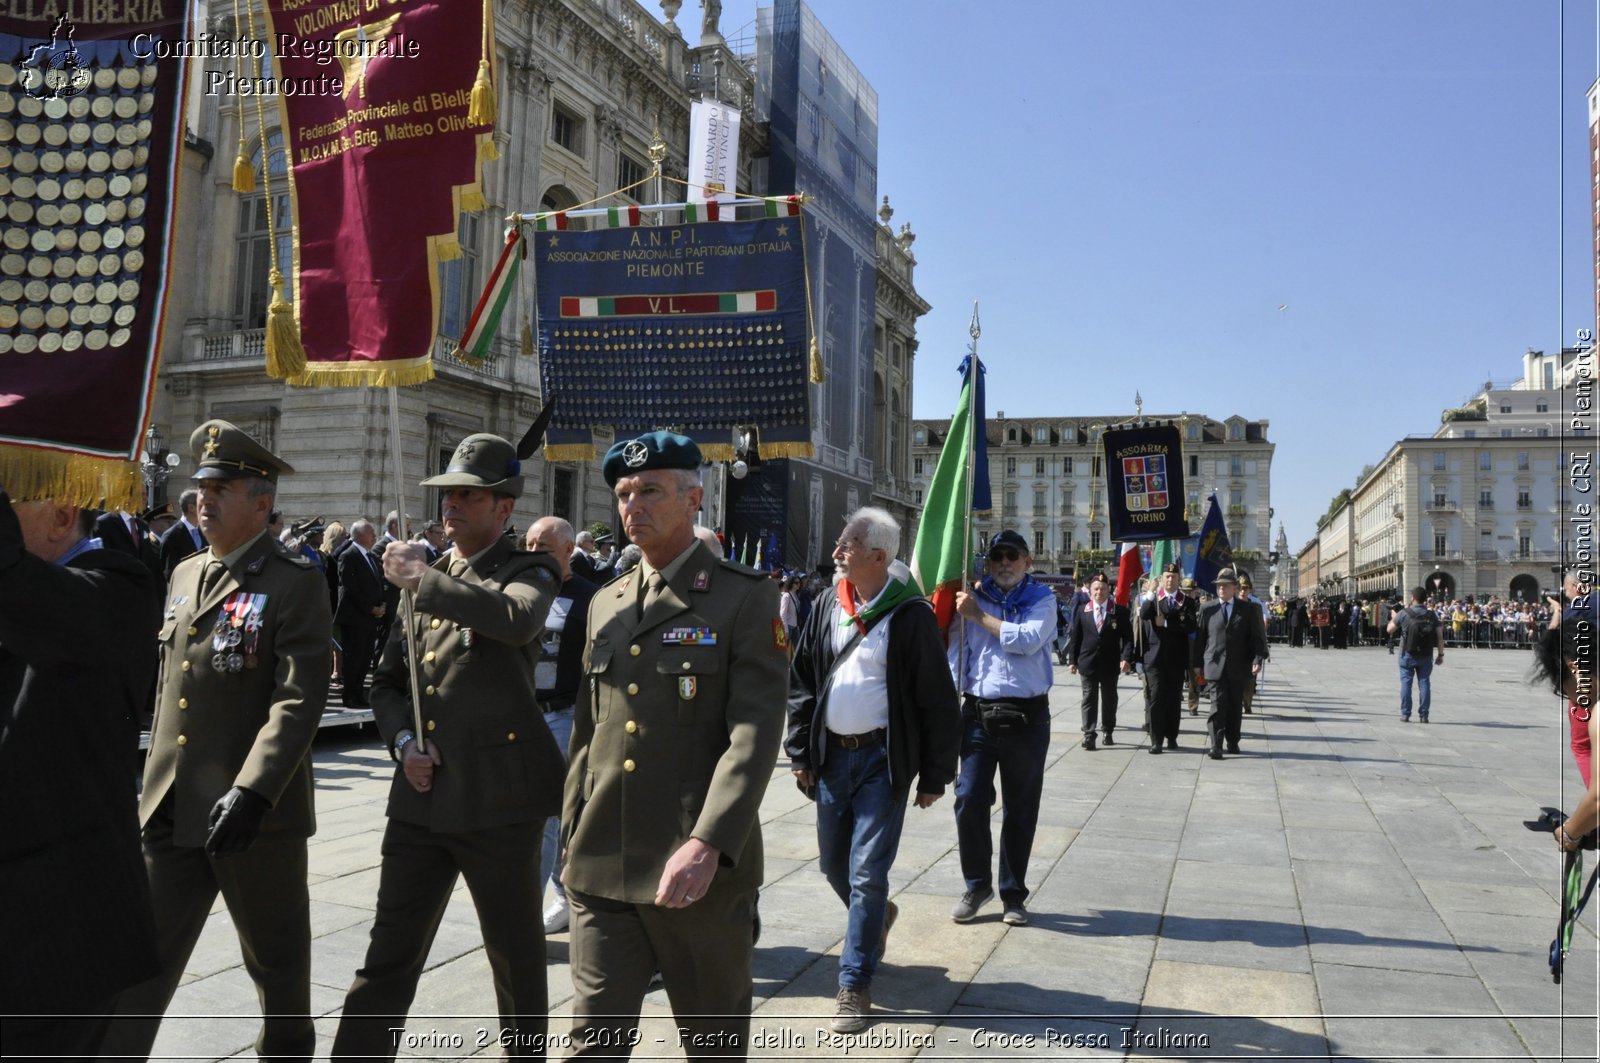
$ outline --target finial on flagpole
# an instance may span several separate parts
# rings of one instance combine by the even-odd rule
[[[1135,404],[1136,402],[1136,417],[1142,419],[1142,397],[1136,389]]]
[[[979,321],[978,305],[978,301],[975,299],[971,321],[969,327],[969,333],[975,344],[981,333],[981,329]]]

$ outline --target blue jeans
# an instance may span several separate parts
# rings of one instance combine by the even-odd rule
[[[886,747],[880,743],[852,750],[829,746],[817,779],[817,830],[821,871],[848,910],[846,934],[840,960],[840,987],[868,988],[880,957],[888,897],[888,872],[898,852],[908,792],[891,788]]]
[[[1421,719],[1428,720],[1431,701],[1431,674],[1434,663],[1433,657],[1427,654],[1417,657],[1403,653],[1399,656],[1399,669],[1401,689],[1400,712],[1402,719],[1409,719],[1412,711],[1412,676],[1415,672],[1419,693],[1418,709]]]
[[[963,709],[963,732],[959,773],[955,785],[955,815],[962,872],[968,891],[992,888],[991,861],[992,855],[991,812],[996,796],[993,778],[998,767],[1003,808],[1000,834],[999,891],[1003,905],[1022,904],[1029,894],[1024,878],[1036,830],[1050,735],[1049,710],[1038,710],[1023,733],[998,737],[986,734],[974,704]]]
[[[564,865],[560,860],[560,817],[556,816],[546,819],[540,863],[540,879],[539,896],[542,900],[546,881],[550,882],[556,897],[566,897],[560,877]],[[567,759],[575,712],[573,706],[568,708],[544,713],[544,719],[562,754],[563,760]]]

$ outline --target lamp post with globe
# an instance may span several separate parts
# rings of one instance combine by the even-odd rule
[[[178,454],[165,449],[165,438],[153,422],[146,433],[144,449],[140,456],[142,473],[146,490],[146,509],[152,509],[165,499],[165,486],[170,470],[176,468],[181,460]]]

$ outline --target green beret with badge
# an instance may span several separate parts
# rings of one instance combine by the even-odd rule
[[[620,477],[654,469],[676,469],[697,470],[702,463],[701,452],[696,443],[688,437],[665,431],[655,431],[630,439],[617,441],[607,452],[603,460],[603,474],[608,486],[614,487]]]

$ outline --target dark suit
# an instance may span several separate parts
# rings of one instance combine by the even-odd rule
[[[179,562],[197,551],[191,529],[181,521],[175,524],[162,536],[160,550],[161,569],[164,577],[170,583],[173,573]],[[203,532],[200,537],[202,547],[206,545]]]
[[[11,958],[0,966],[0,999],[15,1016],[4,1020],[4,1051],[17,1057],[93,1056],[105,1025],[87,1016],[106,1014],[117,991],[156,973],[156,945],[146,876],[140,853],[133,787],[137,725],[155,669],[160,599],[159,580],[129,557],[105,549],[87,551],[61,567],[27,554],[0,571],[0,807],[5,808],[6,828],[0,835],[0,935]],[[0,554],[16,555],[21,539],[8,504],[0,494]]]
[[[764,574],[725,561],[698,543],[642,617],[639,613],[642,568],[603,586],[590,602],[585,678],[578,691],[563,812],[567,890],[572,909],[573,1040],[583,1046],[587,1031],[600,1035],[576,1053],[617,1054],[618,1036],[634,1028],[651,972],[660,969],[678,1024],[707,1039],[688,1055],[745,1054],[751,1002],[752,907],[764,872],[759,810],[783,735],[788,666],[787,639],[779,620],[776,584]],[[654,903],[666,862],[693,836],[720,851],[719,864],[707,893],[686,908],[664,909]]]
[[[381,578],[375,566],[381,564],[374,555],[353,546],[340,555],[337,562],[340,591],[338,606],[334,618],[340,627],[343,653],[344,704],[348,706],[365,704],[365,685],[372,668],[381,621],[371,611],[386,603],[385,588],[390,585]]]
[[[1093,602],[1089,601],[1076,612],[1069,630],[1067,654],[1069,662],[1077,667],[1082,686],[1081,711],[1082,734],[1092,738],[1098,722],[1108,738],[1115,729],[1118,701],[1117,682],[1122,662],[1134,663],[1136,657],[1128,609],[1108,600],[1105,605],[1104,619],[1100,629],[1096,627]]]
[[[1235,597],[1229,604],[1229,618],[1224,622],[1224,603],[1218,600],[1208,604],[1199,615],[1190,667],[1201,672],[1213,689],[1213,708],[1207,722],[1208,737],[1212,750],[1220,750],[1225,740],[1230,751],[1238,751],[1244,691],[1252,676],[1252,667],[1264,661],[1268,653],[1261,609],[1255,603]]]
[[[1140,608],[1145,648],[1143,656],[1146,677],[1150,685],[1151,719],[1150,739],[1153,746],[1163,742],[1174,745],[1179,731],[1182,698],[1189,667],[1190,633],[1194,629],[1193,597],[1165,596],[1146,600]]]
[[[306,840],[315,830],[310,748],[319,726],[328,688],[330,624],[324,583],[312,565],[263,532],[210,584],[204,578],[215,557],[209,550],[182,561],[173,576],[157,641],[162,660],[157,704],[139,809],[160,950],[161,972],[118,997],[118,1015],[150,1018],[117,1020],[107,1043],[108,1054],[145,1057],[219,891],[234,923],[266,1016],[257,1049],[274,1058],[309,1058],[316,1037],[310,1018],[310,933]],[[236,785],[254,791],[271,805],[253,845],[238,855],[217,858],[204,852],[212,809]],[[215,644],[231,630],[241,638],[221,654]],[[228,654],[241,656],[238,672],[228,667]],[[225,618],[225,606],[241,619],[235,628]]]
[[[495,986],[502,1029],[519,1033],[510,1055],[533,1055],[527,1039],[545,1034],[547,1023],[546,961],[538,868],[544,821],[560,809],[564,760],[543,719],[533,684],[539,632],[559,590],[558,566],[548,554],[523,553],[502,537],[470,567],[450,553],[428,569],[416,594],[414,620],[425,739],[437,743],[441,759],[428,792],[419,792],[397,768],[391,787],[374,926],[365,960],[348,992],[332,1055],[393,1058],[397,1047],[388,1029],[402,1025],[442,916],[458,878],[464,876],[477,910]],[[397,623],[373,683],[374,719],[388,746],[414,725],[403,629]]]
[[[143,556],[139,546],[147,539],[148,528],[142,520],[134,518],[136,535],[131,535],[127,525],[119,511],[109,511],[101,514],[95,519],[92,534],[101,540],[104,547],[135,556]]]

